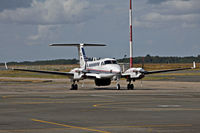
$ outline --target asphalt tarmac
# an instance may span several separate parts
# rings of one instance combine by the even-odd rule
[[[144,81],[141,87],[140,81],[135,83],[135,90],[126,90],[126,85],[125,81],[122,81],[122,90],[115,90],[115,86],[114,84],[109,87],[94,87],[93,83],[89,81],[85,82],[83,87],[81,82],[79,85],[80,89],[77,91],[69,91],[70,82],[56,81],[51,82],[39,81],[34,83],[28,82],[0,82],[0,133],[56,133],[54,132],[63,133],[200,133],[200,82],[182,82],[160,81]]]

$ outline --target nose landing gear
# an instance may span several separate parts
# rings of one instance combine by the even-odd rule
[[[120,80],[119,76],[116,80],[117,81],[116,85],[116,89],[119,90],[121,89],[120,86],[119,82]]]
[[[116,90],[120,90],[120,84],[117,84],[116,88],[118,89]]]

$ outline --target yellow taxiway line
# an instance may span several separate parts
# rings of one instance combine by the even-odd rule
[[[95,129],[93,129],[82,127],[74,126],[63,124],[52,122],[42,120],[34,119],[30,119],[33,121],[43,123],[55,125],[65,127],[76,129],[84,130],[96,132],[101,133],[110,133],[112,132],[103,131]]]
[[[98,126],[94,128],[157,128],[164,127],[162,128],[167,127],[191,127],[194,125],[190,124],[164,124],[162,125],[137,125],[133,126],[135,125],[131,126]]]

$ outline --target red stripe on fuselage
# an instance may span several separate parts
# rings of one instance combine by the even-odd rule
[[[88,69],[86,70],[93,71],[106,72],[113,73],[117,73],[119,72],[112,71],[102,70],[92,69]]]

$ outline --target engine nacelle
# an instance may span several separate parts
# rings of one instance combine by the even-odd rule
[[[95,82],[96,86],[107,86],[111,84],[111,79],[95,79]]]

